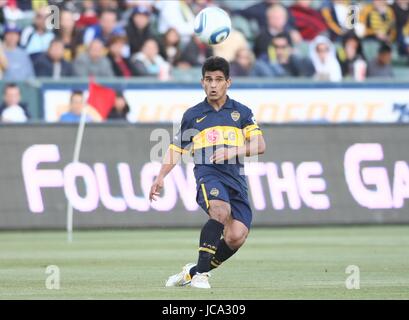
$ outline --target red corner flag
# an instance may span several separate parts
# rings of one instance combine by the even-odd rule
[[[116,96],[116,92],[112,89],[105,87],[94,82],[93,79],[90,79],[88,104],[94,107],[102,117],[104,119],[106,119],[114,104]]]

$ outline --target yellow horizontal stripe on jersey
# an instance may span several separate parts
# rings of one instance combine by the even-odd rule
[[[244,145],[244,138],[242,130],[239,128],[231,126],[213,126],[215,127],[210,127],[203,130],[193,137],[193,149],[195,150],[218,145],[236,146],[240,146]],[[214,131],[213,135],[214,141],[207,135],[212,135],[212,131]]]
[[[253,125],[249,125],[244,128],[243,131],[245,138],[247,139],[253,136],[257,135],[261,135],[262,133],[258,125],[254,124]]]
[[[180,153],[184,153],[182,154],[188,153],[188,151],[177,146],[173,144],[170,144],[169,149],[173,150]]]
[[[262,131],[260,130],[256,130],[254,131],[248,132],[246,136],[246,139],[249,139],[253,137],[253,136],[262,135]]]

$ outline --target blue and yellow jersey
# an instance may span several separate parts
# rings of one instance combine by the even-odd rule
[[[181,153],[192,153],[195,165],[194,174],[198,185],[212,179],[218,179],[228,186],[240,192],[247,192],[247,184],[244,176],[243,163],[242,159],[232,159],[220,164],[215,164],[210,161],[210,157],[218,147],[233,147],[244,146],[245,140],[257,135],[261,135],[262,132],[254,118],[252,111],[247,107],[234,100],[227,97],[226,102],[218,112],[205,100],[197,105],[189,109],[184,113],[179,131],[174,138],[170,148]]]

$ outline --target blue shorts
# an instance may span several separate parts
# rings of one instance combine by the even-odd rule
[[[247,228],[250,229],[252,220],[252,213],[248,199],[247,194],[243,194],[232,188],[227,186],[221,182],[217,180],[212,180],[199,184],[198,185],[197,195],[196,200],[200,207],[208,214],[208,202],[211,200],[221,200],[229,203],[231,207],[231,214],[234,219],[239,221],[246,225]]]

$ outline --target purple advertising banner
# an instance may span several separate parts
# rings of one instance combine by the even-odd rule
[[[193,163],[187,158],[166,177],[163,192],[157,202],[149,202],[148,197],[151,184],[159,170],[161,157],[174,133],[171,125],[142,125],[134,126],[127,124],[91,125],[86,126],[79,162],[72,162],[77,127],[73,125],[10,125],[0,127],[0,229],[30,229],[65,228],[68,201],[74,209],[74,228],[176,227],[200,226],[206,219],[206,215],[196,203],[196,183],[193,173]],[[267,147],[266,153],[254,161],[245,162],[244,170],[249,188],[249,198],[253,211],[253,226],[344,224],[409,223],[409,128],[405,125],[262,125]]]

